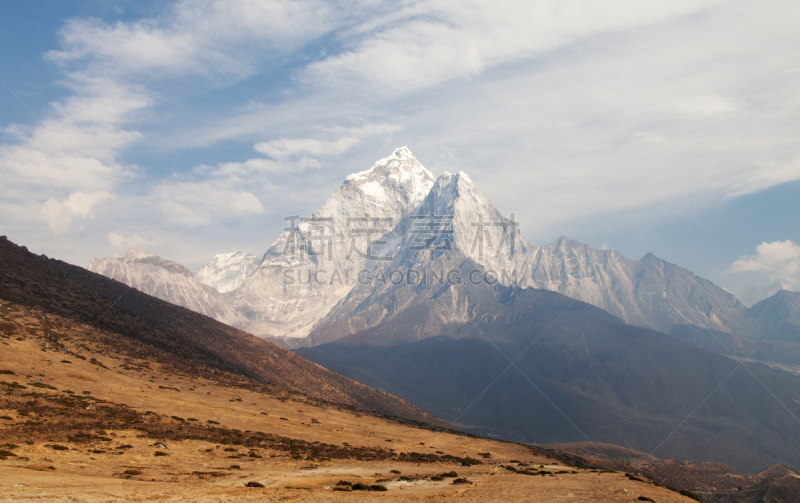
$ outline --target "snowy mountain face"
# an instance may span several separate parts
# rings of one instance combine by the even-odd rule
[[[200,312],[262,337],[302,338],[314,332],[306,344],[342,336],[380,324],[427,295],[451,295],[452,312],[439,312],[441,320],[468,320],[470,296],[449,281],[436,287],[409,282],[408,271],[434,273],[434,277],[450,273],[465,283],[475,269],[477,279],[508,286],[530,287],[554,291],[602,308],[629,323],[668,332],[674,324],[691,324],[728,333],[741,324],[743,306],[731,295],[710,282],[650,254],[635,261],[616,251],[598,250],[566,238],[542,247],[526,243],[513,216],[502,216],[487,197],[481,193],[465,173],[444,173],[436,180],[404,146],[366,170],[349,175],[317,212],[309,216],[286,216],[286,229],[260,259],[243,253],[219,255],[193,275],[178,264],[133,250],[120,257],[93,261],[89,268],[163,299]],[[380,271],[396,271],[393,278],[381,278]]]
[[[234,326],[241,321],[233,312],[221,293],[212,287],[197,281],[189,270],[182,265],[133,248],[118,257],[92,260],[88,269],[128,285],[140,291],[166,301],[186,308]]]
[[[484,269],[500,270],[499,266],[525,255],[526,245],[513,225],[497,211],[488,199],[479,192],[466,174],[445,172],[435,182],[427,196],[416,209],[400,221],[396,227],[382,239],[385,243],[375,254],[386,260],[370,260],[365,265],[367,281],[357,285],[314,328],[308,340],[309,346],[324,343],[379,325],[411,306],[446,297],[446,302],[436,302],[436,319],[446,323],[464,323],[469,321],[470,302],[476,302],[464,293],[467,289],[471,272],[476,271],[476,281]],[[427,332],[407,335],[416,340],[425,339]],[[513,254],[511,244],[515,245]]]
[[[219,255],[192,276],[188,270],[171,262],[133,250],[120,257],[93,261],[89,270],[111,277],[157,297],[213,317],[259,336],[272,337],[301,337],[351,290],[357,274],[365,265],[378,241],[423,200],[433,185],[434,178],[405,146],[363,171],[351,174],[317,212],[307,217],[287,217],[287,231],[280,235],[260,261],[251,255],[240,253]]]
[[[215,255],[209,263],[195,272],[194,276],[197,281],[212,287],[222,293],[226,293],[236,289],[255,271],[261,261],[259,258],[254,255],[237,251],[233,253],[221,254]]]

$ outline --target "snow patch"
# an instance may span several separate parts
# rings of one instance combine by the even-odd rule
[[[379,182],[375,181],[370,181],[360,185],[360,189],[365,195],[373,198],[379,201],[385,201],[387,197],[386,193],[383,187]]]

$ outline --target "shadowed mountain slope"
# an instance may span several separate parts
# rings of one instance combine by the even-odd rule
[[[604,311],[554,292],[496,286],[465,284],[418,287],[412,296],[405,285],[380,295],[396,303],[365,309],[363,317],[377,316],[397,305],[403,308],[383,323],[329,343],[298,350],[298,354],[366,384],[396,394],[470,432],[528,442],[596,441],[615,444],[665,457],[725,462],[744,471],[756,471],[778,462],[800,467],[800,434],[796,419],[800,414],[800,379],[758,364],[739,362],[658,332],[630,325]]]
[[[800,375],[800,293],[784,290],[780,290],[772,296],[743,311],[743,319],[736,328],[733,335],[711,329],[705,329],[692,325],[676,325],[672,327],[671,334],[686,341],[722,354],[756,361]]]

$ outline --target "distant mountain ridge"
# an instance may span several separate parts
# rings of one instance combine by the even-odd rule
[[[242,320],[235,313],[220,291],[197,280],[189,270],[182,265],[133,248],[117,257],[91,260],[88,270],[115,280],[155,297],[205,315],[232,326],[240,324]]]
[[[735,295],[746,307],[751,307],[761,301],[773,296],[781,290],[793,291],[791,286],[783,282],[779,281],[763,287],[757,287],[752,285],[736,292]]]
[[[594,250],[588,246],[563,237],[551,245],[535,246],[526,242],[513,221],[502,216],[487,198],[480,193],[465,173],[445,173],[439,177],[425,200],[383,239],[390,244],[379,252],[391,258],[391,262],[375,261],[368,263],[368,268],[389,270],[430,269],[430,265],[419,262],[418,233],[414,231],[415,221],[424,221],[427,215],[439,216],[448,223],[447,232],[442,232],[425,246],[446,257],[449,248],[458,248],[461,259],[468,259],[484,270],[492,272],[502,284],[551,290],[594,305],[630,323],[668,333],[674,324],[688,324],[730,332],[742,324],[744,307],[728,292],[682,268],[649,254],[636,262],[613,250]],[[309,338],[310,345],[333,340],[378,324],[401,309],[397,302],[381,308],[377,296],[391,297],[395,286],[385,283],[377,285],[358,285],[315,326]],[[465,277],[469,271],[454,261],[450,264],[442,264],[437,267],[460,270]],[[370,309],[370,316],[360,316],[360,323],[353,315]],[[347,320],[348,329],[340,323],[332,327],[337,320]]]

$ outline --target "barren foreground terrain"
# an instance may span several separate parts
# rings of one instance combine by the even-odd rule
[[[595,469],[580,460],[535,448],[433,429],[263,385],[253,380],[186,362],[142,344],[73,320],[9,302],[0,302],[0,501],[353,501],[360,500],[437,501],[458,497],[458,501],[642,501],[675,502],[692,500],[640,476]]]

